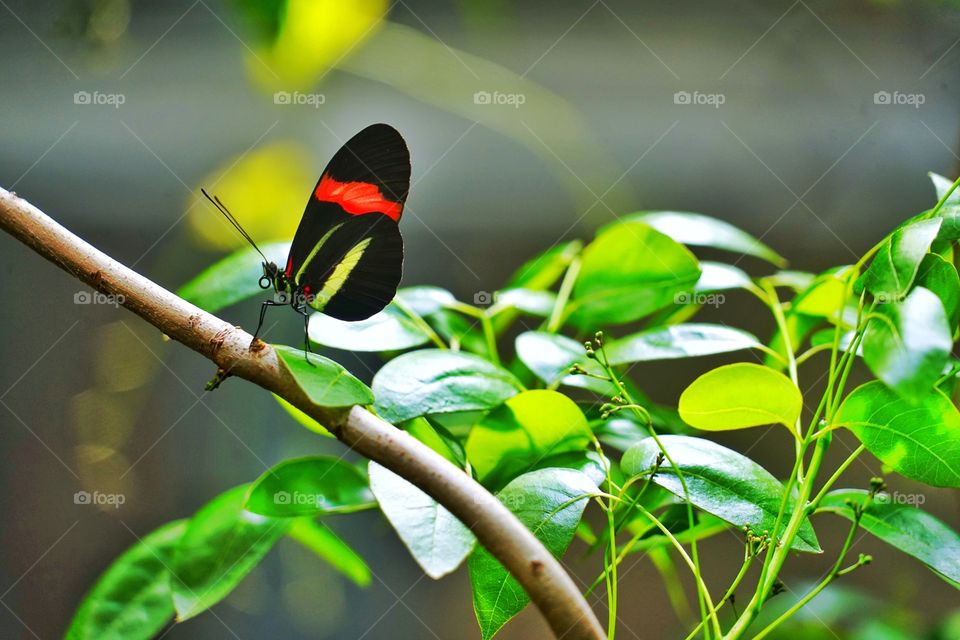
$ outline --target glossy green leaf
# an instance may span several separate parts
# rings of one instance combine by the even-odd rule
[[[209,313],[214,313],[226,307],[254,296],[264,294],[264,290],[259,285],[259,279],[263,274],[262,259],[256,251],[248,246],[222,259],[202,272],[178,290],[176,294]],[[265,244],[262,249],[267,258],[277,264],[284,264],[290,245],[289,241]]]
[[[548,317],[552,312],[557,300],[556,296],[553,292],[516,288],[498,291],[495,298],[497,306],[509,307],[526,314],[538,317]]]
[[[508,281],[505,288],[523,288],[537,290],[545,290],[552,286],[563,274],[573,259],[582,250],[582,243],[577,240],[557,245],[528,261],[519,268]]]
[[[753,363],[737,363],[719,367],[704,374],[691,383],[681,395],[678,407],[681,418],[688,424],[699,429],[714,431],[737,429],[768,424],[782,424],[794,432],[803,404],[801,393],[788,377],[772,369]]]
[[[569,451],[584,451],[590,443],[591,435],[587,420],[576,403],[560,393],[546,390],[531,390],[514,396],[485,416],[471,431],[466,444],[467,457],[480,480],[489,486],[500,487],[527,470],[545,457]]]
[[[376,352],[405,350],[428,343],[430,338],[415,322],[392,304],[382,311],[365,320],[350,322],[342,321],[319,313],[311,315],[308,332],[310,340],[314,343],[333,348],[357,352]]]
[[[870,452],[898,473],[931,485],[960,488],[960,413],[947,396],[938,390],[932,390],[916,401],[905,399],[878,380],[857,387],[842,403],[834,422],[853,431]]]
[[[927,394],[941,374],[947,362],[952,346],[951,332],[944,307],[940,299],[927,289],[918,286],[903,301],[877,305],[867,327],[862,343],[864,361],[878,378],[902,394],[912,397],[922,396]]]
[[[191,519],[178,544],[173,556],[171,585],[178,621],[187,620],[208,609],[228,595],[245,576],[258,564],[279,538],[286,534],[290,519],[276,519],[252,513],[242,509],[248,486],[242,485],[220,495],[201,508]]]
[[[186,519],[164,525],[145,536],[116,559],[100,577],[82,601],[66,633],[66,640],[132,640],[153,638],[173,617],[175,613],[171,596],[169,568],[174,550],[187,525]]]
[[[516,338],[515,345],[517,356],[523,364],[541,380],[548,385],[561,384],[569,386],[589,389],[598,393],[607,395],[616,394],[616,389],[611,382],[584,375],[570,375],[570,369],[574,364],[578,364],[588,371],[596,375],[605,375],[599,364],[586,358],[584,344],[562,335],[538,331],[530,331],[521,334]]]
[[[722,220],[698,213],[670,211],[652,211],[633,214],[625,217],[624,221],[641,221],[678,242],[690,246],[705,246],[729,251],[734,253],[758,257],[779,267],[785,266],[786,260],[758,239],[744,231]]]
[[[616,224],[605,229],[584,249],[581,269],[574,288],[570,320],[579,326],[594,329],[603,324],[620,324],[638,319],[674,303],[678,295],[692,291],[701,274],[696,258],[682,245],[643,223],[629,222]]]
[[[375,407],[379,415],[389,422],[401,422],[424,415],[489,409],[520,392],[523,387],[512,374],[476,355],[444,350],[421,350],[405,354],[389,362],[375,375],[372,386],[377,399]]]
[[[856,311],[854,307],[851,314],[848,292],[849,280],[855,275],[851,266],[845,266],[829,270],[816,277],[805,290],[798,294],[792,305],[792,312],[810,316],[826,318],[835,321],[841,317],[849,324],[856,322]]]
[[[244,507],[251,512],[276,518],[319,515],[333,513],[349,513],[374,507],[374,499],[364,475],[354,466],[338,458],[330,456],[312,456],[287,460],[266,471],[250,487]]]
[[[938,573],[954,581],[960,581],[960,535],[937,518],[914,506],[897,501],[898,494],[879,493],[862,515],[860,526],[883,541],[916,558]],[[853,509],[847,502],[863,505],[867,494],[865,490],[837,490],[826,494],[817,511],[836,513],[852,521],[854,517]]]
[[[934,186],[938,202],[942,199],[951,188],[954,181],[933,172],[928,174]],[[960,189],[954,191],[944,204],[960,204]]]
[[[792,289],[797,292],[805,290],[812,284],[816,277],[813,273],[803,271],[791,270],[781,270],[763,278],[764,281],[775,287],[784,287]]]
[[[739,527],[748,526],[758,534],[764,531],[772,532],[783,496],[784,486],[761,466],[743,455],[706,439],[668,435],[659,437],[672,460],[681,471],[689,491],[689,500],[696,507]],[[621,461],[622,472],[630,476],[641,474],[653,468],[661,452],[654,438],[647,438],[630,448]],[[684,491],[676,470],[665,460],[652,478],[655,483],[683,499]],[[812,526],[806,519],[791,547],[797,551],[820,552],[820,548]]]
[[[434,330],[443,338],[453,351],[461,349],[485,357],[489,357],[487,343],[477,320],[469,319],[458,313],[448,309],[442,309],[425,317],[425,318]]]
[[[722,325],[699,323],[688,323],[653,329],[614,340],[606,345],[606,352],[611,364],[617,365],[634,362],[704,356],[760,347],[760,342],[756,337],[744,331]]]
[[[406,422],[401,425],[404,430],[454,464],[462,468],[465,467],[466,461],[465,453],[460,442],[441,425],[433,422],[423,417],[418,417]]]
[[[414,485],[380,465],[370,461],[369,468],[370,484],[381,510],[413,557],[429,577],[437,579],[454,571],[473,550],[476,540],[471,531],[446,509]]]
[[[951,331],[955,331],[960,321],[960,276],[952,263],[935,254],[927,254],[921,263],[916,280],[916,286],[930,290],[939,298],[944,307]]]
[[[456,302],[455,298],[452,293],[439,287],[429,286],[404,287],[397,291],[396,299],[419,316],[424,317],[438,312]]]
[[[343,366],[328,358],[310,353],[308,364],[302,350],[282,345],[273,345],[280,360],[292,375],[300,387],[311,401],[318,406],[331,407],[342,407],[354,405],[368,405],[373,403],[374,397],[370,389],[346,370]]]
[[[700,277],[695,286],[695,292],[708,292],[735,289],[744,289],[751,286],[752,280],[746,272],[735,266],[717,262],[701,261],[700,265],[702,272]]]
[[[372,573],[369,567],[360,555],[341,538],[325,525],[306,518],[293,519],[287,535],[308,549],[358,586],[363,587],[370,585]]]
[[[282,398],[272,393],[274,398],[283,409],[289,415],[297,422],[309,430],[325,437],[333,438],[334,436],[324,427],[318,422],[305,413]]]
[[[583,473],[568,469],[542,469],[517,477],[499,493],[498,497],[535,535],[554,556],[560,557],[569,546],[590,496],[598,491],[597,486]],[[479,545],[469,559],[470,577],[473,591],[474,608],[484,640],[489,640],[513,617],[529,603],[529,598],[521,586],[485,548]]]
[[[922,260],[929,250],[939,231],[942,220],[937,218],[910,223],[897,229],[878,251],[868,269],[858,281],[858,285],[865,289],[881,302],[889,302],[901,299],[910,290]]]

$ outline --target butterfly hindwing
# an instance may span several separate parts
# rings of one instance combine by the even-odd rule
[[[314,189],[292,243],[284,274],[292,286],[306,295],[311,307],[341,320],[362,320],[381,310],[394,297],[402,272],[403,246],[398,224],[409,187],[410,170],[409,153],[401,135],[389,125],[377,124],[366,128],[351,139],[334,155]]]

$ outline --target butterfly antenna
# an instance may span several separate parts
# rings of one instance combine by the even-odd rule
[[[224,216],[237,231],[261,256],[266,264],[269,262],[252,238],[241,225],[235,217],[217,197],[211,195],[201,188],[203,194]]]

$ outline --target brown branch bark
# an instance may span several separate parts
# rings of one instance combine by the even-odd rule
[[[343,409],[317,408],[307,399],[270,346],[255,352],[249,350],[251,335],[200,309],[106,255],[72,233],[25,200],[0,187],[0,227],[50,261],[97,290],[122,298],[124,306],[170,337],[211,360],[216,366],[282,397],[327,427],[342,443],[407,479],[439,502],[471,529],[478,539],[523,586],[557,637],[574,640],[598,640],[607,637],[590,607],[561,565],[506,507],[470,477],[422,443],[359,406]]]

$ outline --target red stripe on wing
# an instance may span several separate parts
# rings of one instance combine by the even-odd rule
[[[364,182],[340,182],[324,173],[314,193],[317,200],[338,203],[348,214],[359,215],[375,212],[383,213],[398,223],[403,209],[403,204],[385,198],[375,184]]]

